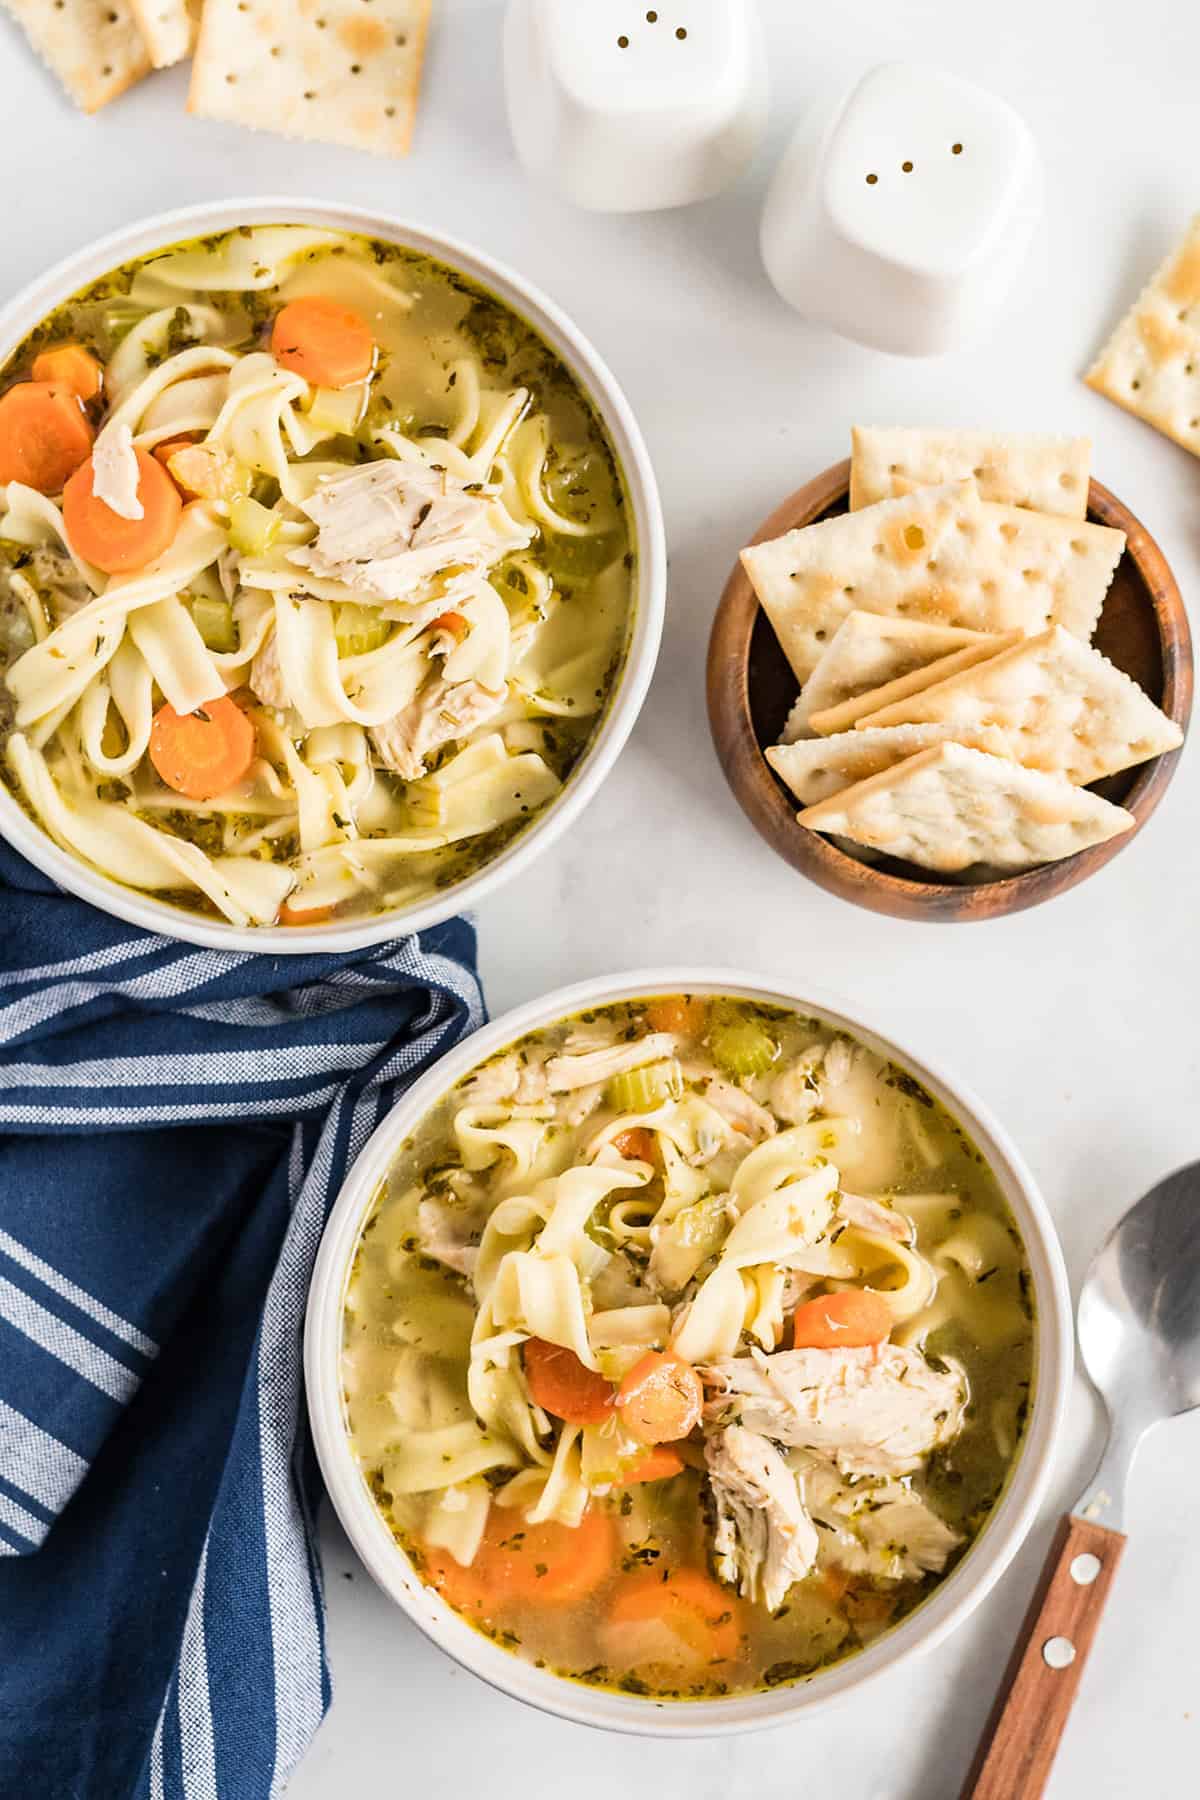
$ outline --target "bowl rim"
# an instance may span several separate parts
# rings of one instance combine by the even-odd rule
[[[761,608],[739,560],[727,580],[712,623],[707,660],[707,699],[710,728],[718,759],[735,798],[761,836],[790,866],[836,896],[888,916],[942,924],[1004,916],[1044,902],[1088,879],[1130,844],[1158,806],[1175,773],[1184,745],[1138,765],[1133,784],[1121,804],[1137,821],[1129,831],[1065,859],[986,882],[962,884],[900,876],[863,863],[797,821],[797,804],[767,763],[755,732],[750,707],[749,650]],[[1186,735],[1192,709],[1193,655],[1188,616],[1177,581],[1159,545],[1132,511],[1098,480],[1089,481],[1088,517],[1126,532],[1125,556],[1131,556],[1149,593],[1165,676],[1162,707]],[[848,495],[851,463],[847,458],[822,471],[780,503],[747,542],[754,545],[788,531],[803,513],[805,524],[819,521]]]
[[[379,1586],[443,1652],[494,1687],[543,1711],[604,1730],[663,1737],[708,1736],[777,1725],[837,1703],[912,1655],[934,1648],[970,1614],[1000,1578],[1036,1520],[1053,1465],[1071,1389],[1074,1349],[1073,1309],[1063,1255],[1049,1209],[1027,1165],[1009,1135],[969,1087],[928,1056],[911,1049],[885,1016],[808,983],[710,966],[636,969],[574,983],[517,1006],[458,1045],[410,1088],[366,1142],[334,1202],[316,1259],[305,1318],[304,1369],[309,1418],[330,1501],[356,1551]],[[360,1230],[395,1151],[426,1111],[470,1069],[525,1033],[581,1010],[627,998],[679,992],[729,994],[776,1003],[834,1023],[908,1067],[964,1126],[985,1156],[1018,1222],[1030,1261],[1037,1317],[1034,1399],[1022,1452],[992,1517],[955,1570],[922,1605],[872,1646],[792,1686],[711,1701],[660,1701],[591,1688],[525,1663],[464,1623],[435,1592],[421,1582],[372,1501],[352,1452],[344,1418],[340,1361],[344,1296]]]
[[[203,202],[155,213],[114,230],[62,258],[0,307],[0,367],[31,328],[80,286],[128,260],[177,241],[246,224],[297,224],[355,231],[396,242],[452,266],[490,291],[543,335],[587,394],[613,443],[634,517],[638,551],[632,627],[624,661],[597,730],[553,803],[484,867],[415,905],[353,921],[306,927],[239,927],[171,906],[147,892],[126,888],[59,847],[0,782],[0,836],[61,887],[112,916],[170,939],[222,950],[278,955],[335,954],[383,943],[429,928],[472,906],[527,867],[572,825],[611,771],[640,714],[655,668],[664,624],[667,575],[666,539],[658,484],[642,431],[622,388],[593,342],[557,303],[507,263],[446,231],[393,213],[316,197],[267,194]]]

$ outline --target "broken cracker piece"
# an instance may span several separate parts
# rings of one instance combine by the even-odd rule
[[[1200,218],[1198,214],[1181,245],[1163,262],[1083,378],[1089,386],[1165,434],[1193,453],[1200,456]]]
[[[130,0],[130,6],[154,68],[170,67],[188,57],[193,50],[200,11],[200,0]]]

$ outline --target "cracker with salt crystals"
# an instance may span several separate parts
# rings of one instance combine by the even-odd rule
[[[979,631],[1036,633],[1054,622],[1089,641],[1125,542],[1124,534],[1110,528],[982,502],[972,480],[929,488],[802,528],[742,551],[742,563],[801,685],[810,677],[825,647],[849,611],[856,609]]]
[[[847,615],[826,647],[790,714],[781,741],[786,743],[811,734],[810,715],[816,711],[838,706],[857,695],[882,686],[969,645],[989,640],[986,634],[895,618],[891,619],[856,609]]]
[[[205,0],[187,105],[193,114],[278,132],[284,135],[396,155],[407,153],[415,114],[431,0],[322,0],[298,8],[288,0]]]
[[[191,55],[200,11],[200,0],[129,0],[132,10],[153,66],[158,69],[171,66]]]
[[[766,760],[804,806],[811,806],[946,739],[948,728],[938,725],[903,725],[876,730],[848,731],[826,738],[810,738],[765,749]]]
[[[1086,518],[1091,449],[1088,438],[962,430],[854,427],[849,508],[854,511],[888,497],[908,493],[920,487],[973,477],[983,501],[1023,507],[1041,513],[1081,519]]]
[[[1181,243],[1159,268],[1085,376],[1085,383],[1200,456],[1200,214]]]
[[[3,4],[25,31],[34,49],[82,110],[90,114],[114,99],[149,72],[150,61],[129,0],[25,0],[3,0]]]
[[[989,659],[1019,640],[1020,633],[983,634],[980,640],[879,687],[856,696],[837,706],[809,714],[809,726],[819,736],[829,736],[851,729],[859,719],[901,702]]]
[[[1054,627],[967,671],[904,701],[862,717],[859,729],[917,722],[947,725],[956,736],[986,732],[991,746],[1029,767],[1065,775],[1083,785],[1180,746],[1183,733],[1130,677],[1060,627]]]
[[[951,741],[921,752],[798,814],[801,825],[942,873],[955,873],[981,864],[1000,870],[1024,869],[1057,860],[1103,842],[1133,827],[1134,816],[1056,774],[1048,774]]]

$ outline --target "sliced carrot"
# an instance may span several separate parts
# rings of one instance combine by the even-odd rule
[[[610,1141],[624,1159],[637,1160],[649,1163],[654,1162],[657,1148],[655,1135],[650,1130],[640,1127],[635,1127],[620,1132]]]
[[[255,755],[255,729],[249,717],[226,695],[204,704],[191,714],[180,715],[169,703],[160,708],[153,721],[149,745],[150,762],[168,787],[194,800],[209,800],[223,793],[244,777]]]
[[[182,450],[193,448],[198,440],[196,434],[183,434],[175,438],[164,440],[155,445],[152,452],[153,456],[165,466],[169,463],[170,457]]]
[[[653,1445],[685,1438],[700,1421],[703,1403],[703,1390],[699,1376],[691,1365],[672,1353],[651,1351],[636,1363],[621,1383],[616,1401],[626,1428],[644,1444]]]
[[[307,296],[286,304],[275,319],[270,345],[276,362],[316,386],[338,389],[362,380],[372,371],[376,345],[369,326],[358,313],[325,296]]]
[[[34,359],[32,370],[33,380],[51,383],[69,389],[84,403],[92,402],[100,395],[103,384],[103,366],[92,353],[78,343],[65,343],[42,352]]]
[[[438,1550],[425,1551],[426,1571],[432,1584],[456,1607],[489,1615],[514,1603],[539,1604],[553,1609],[582,1601],[604,1581],[616,1562],[616,1534],[610,1514],[590,1507],[577,1528],[550,1521],[529,1525],[518,1510],[492,1506],[479,1550],[469,1568],[464,1568]]]
[[[666,1446],[657,1446],[614,1484],[622,1487],[668,1479],[682,1472],[685,1465],[681,1457],[672,1449]]]
[[[555,1417],[576,1425],[599,1423],[610,1417],[614,1399],[614,1388],[602,1375],[587,1368],[570,1349],[531,1337],[524,1346],[523,1358],[527,1387],[534,1402]]]
[[[445,632],[452,636],[460,643],[464,641],[470,629],[469,622],[462,614],[455,611],[448,611],[435,618],[432,622],[432,630]]]
[[[302,927],[320,924],[333,918],[336,910],[334,904],[307,908],[296,908],[286,901],[278,913],[276,923],[281,926]]]
[[[128,573],[144,567],[163,553],[173,541],[183,509],[178,489],[160,463],[140,447],[135,452],[139,469],[137,495],[143,509],[142,518],[126,519],[93,494],[94,467],[90,456],[73,474],[63,490],[63,516],[69,542],[78,555],[108,574]]]
[[[31,381],[16,384],[0,396],[0,483],[20,482],[45,494],[57,494],[89,456],[94,434],[77,395],[67,387],[47,382]]]
[[[820,1348],[825,1349],[863,1347],[879,1343],[889,1336],[894,1321],[891,1309],[880,1295],[870,1290],[848,1289],[805,1302],[792,1314],[792,1342],[794,1348]]]
[[[672,1033],[687,1037],[700,1037],[705,1029],[708,1016],[707,1002],[702,999],[683,996],[667,996],[651,1002],[646,1009],[646,1021],[652,1031]]]
[[[731,1660],[738,1656],[741,1640],[741,1609],[736,1597],[697,1568],[672,1568],[665,1581],[656,1570],[641,1570],[622,1579],[608,1614],[612,1623],[618,1625],[660,1621],[704,1662]]]

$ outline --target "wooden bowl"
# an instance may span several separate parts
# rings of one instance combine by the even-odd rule
[[[797,682],[739,561],[728,580],[712,627],[707,666],[708,709],[715,746],[731,788],[756,829],[789,864],[834,894],[879,913],[934,922],[982,919],[1012,913],[1043,902],[1088,878],[1127,845],[1158,804],[1175,770],[1177,750],[1095,783],[1095,791],[1130,811],[1138,823],[1124,834],[1059,862],[981,883],[939,881],[912,864],[888,858],[867,865],[838,848],[825,837],[797,824],[798,802],[764,759],[763,749],[777,742],[797,692]],[[1181,593],[1162,552],[1137,518],[1094,479],[1089,489],[1088,518],[1125,532],[1128,543],[1104,603],[1093,643],[1119,668],[1129,674],[1185,732],[1192,707],[1193,669],[1190,632]],[[836,464],[787,499],[754,536],[756,543],[848,510],[850,462]]]

